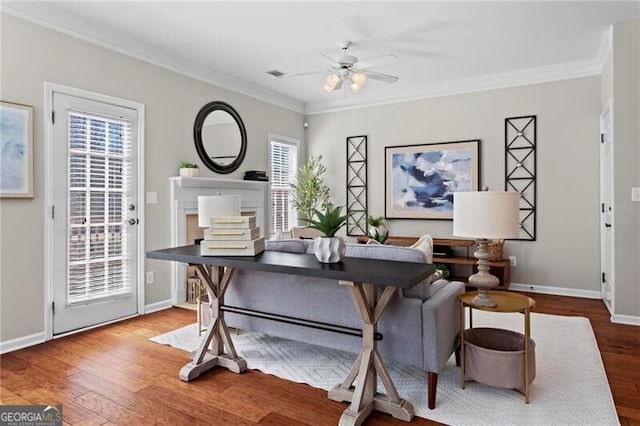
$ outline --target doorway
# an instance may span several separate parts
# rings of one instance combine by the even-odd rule
[[[613,132],[612,127],[613,119],[612,102],[610,98],[601,116],[600,161],[600,235],[601,271],[601,297],[611,314],[614,312],[614,292],[615,288],[614,273],[614,252],[613,193]]]
[[[51,108],[51,124],[48,141],[51,146],[47,152],[48,178],[47,198],[50,209],[47,234],[47,271],[50,305],[50,337],[75,331],[129,317],[142,312],[143,282],[141,275],[144,256],[141,220],[144,216],[140,193],[141,183],[142,133],[143,107],[139,104],[69,88],[49,86],[47,107]]]

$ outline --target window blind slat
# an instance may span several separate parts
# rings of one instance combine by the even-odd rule
[[[292,205],[292,193],[291,184],[295,179],[298,168],[298,149],[296,144],[276,141],[272,140],[270,145],[271,197],[272,221],[271,226],[272,232],[284,231],[288,231],[297,224],[297,213]]]
[[[126,294],[133,291],[126,259],[128,255],[127,237],[128,227],[123,226],[126,196],[131,175],[131,127],[129,121],[108,117],[104,117],[72,111],[69,115],[69,146],[68,181],[69,187],[68,210],[69,214],[68,233],[68,243],[69,253],[67,269],[68,276],[67,299],[69,304],[89,301],[115,295]]]

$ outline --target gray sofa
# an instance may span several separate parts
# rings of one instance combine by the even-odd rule
[[[438,374],[456,348],[459,328],[459,307],[457,296],[464,291],[464,283],[439,280],[433,283],[424,282],[404,291],[397,291],[392,301],[388,305],[378,325],[378,332],[382,333],[383,339],[377,343],[383,359],[414,365],[426,371],[428,380],[428,407],[434,409]],[[332,280],[317,278],[305,278],[285,274],[237,270],[233,277],[224,299],[224,305],[284,316],[360,329],[362,324],[347,288]],[[226,311],[225,318],[229,326],[357,353],[361,350],[361,338],[353,336]],[[346,256],[415,262],[425,262],[425,253],[413,248],[376,245],[347,244]],[[311,253],[313,249],[313,240],[267,241],[266,249],[298,253]]]

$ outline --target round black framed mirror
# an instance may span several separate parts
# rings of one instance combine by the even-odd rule
[[[197,115],[194,126],[194,137],[197,153],[206,166],[215,173],[228,174],[238,169],[245,157],[247,144],[246,130],[243,121],[235,109],[225,102],[219,101],[214,101],[203,106]]]

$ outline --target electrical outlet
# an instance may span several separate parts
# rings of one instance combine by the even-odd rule
[[[146,284],[150,284],[154,283],[154,271],[147,271],[146,274]]]
[[[632,191],[631,200],[633,202],[640,202],[640,187],[632,187]]]
[[[516,256],[509,256],[510,266],[512,267],[516,267],[517,265],[517,261]]]

